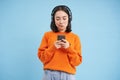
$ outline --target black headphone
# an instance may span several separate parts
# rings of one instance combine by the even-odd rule
[[[54,16],[54,15],[56,12],[56,10],[57,12],[59,8],[65,8],[67,10],[69,18],[69,21],[72,21],[72,13],[70,9],[70,8],[65,5],[59,5],[55,7],[52,11],[51,16],[52,21]]]

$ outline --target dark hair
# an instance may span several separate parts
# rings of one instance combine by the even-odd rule
[[[55,24],[55,19],[54,21],[55,13],[60,10],[61,10],[67,13],[69,18],[68,24],[65,32],[71,32],[72,31],[71,28],[72,14],[70,9],[68,9],[70,8],[64,5],[58,5],[60,6],[56,6],[52,11],[51,16],[51,25],[50,26],[52,31],[57,32],[59,32],[59,30],[58,30],[56,25]]]

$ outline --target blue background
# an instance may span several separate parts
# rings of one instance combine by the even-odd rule
[[[62,4],[64,4],[70,7],[73,15],[72,28],[73,32],[79,35],[81,40],[82,46],[83,63],[79,66],[77,67],[76,80],[120,80],[120,59],[119,61],[120,53],[120,0],[0,0],[0,80],[41,80],[43,75],[43,67],[37,56],[37,50],[40,44],[42,37],[44,33],[45,32],[50,30],[51,12],[53,8],[57,5]]]

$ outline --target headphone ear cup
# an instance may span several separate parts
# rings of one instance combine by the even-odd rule
[[[70,14],[69,19],[71,22],[72,20],[72,18]]]
[[[51,17],[51,21],[55,19],[52,18],[54,18],[55,8],[52,10]]]
[[[51,16],[51,22],[53,20],[53,16]]]
[[[65,6],[69,14],[69,20],[72,21],[72,13],[70,9],[66,6]]]

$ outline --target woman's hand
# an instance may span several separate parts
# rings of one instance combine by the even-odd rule
[[[71,45],[69,43],[66,39],[62,39],[61,43],[61,47],[66,49],[67,48]]]
[[[68,41],[64,39],[60,40],[59,40],[54,43],[54,44],[57,49],[61,48],[65,48],[65,49],[69,47],[70,45]]]
[[[57,42],[56,40],[54,44],[57,49],[61,48],[61,41],[59,39]]]

